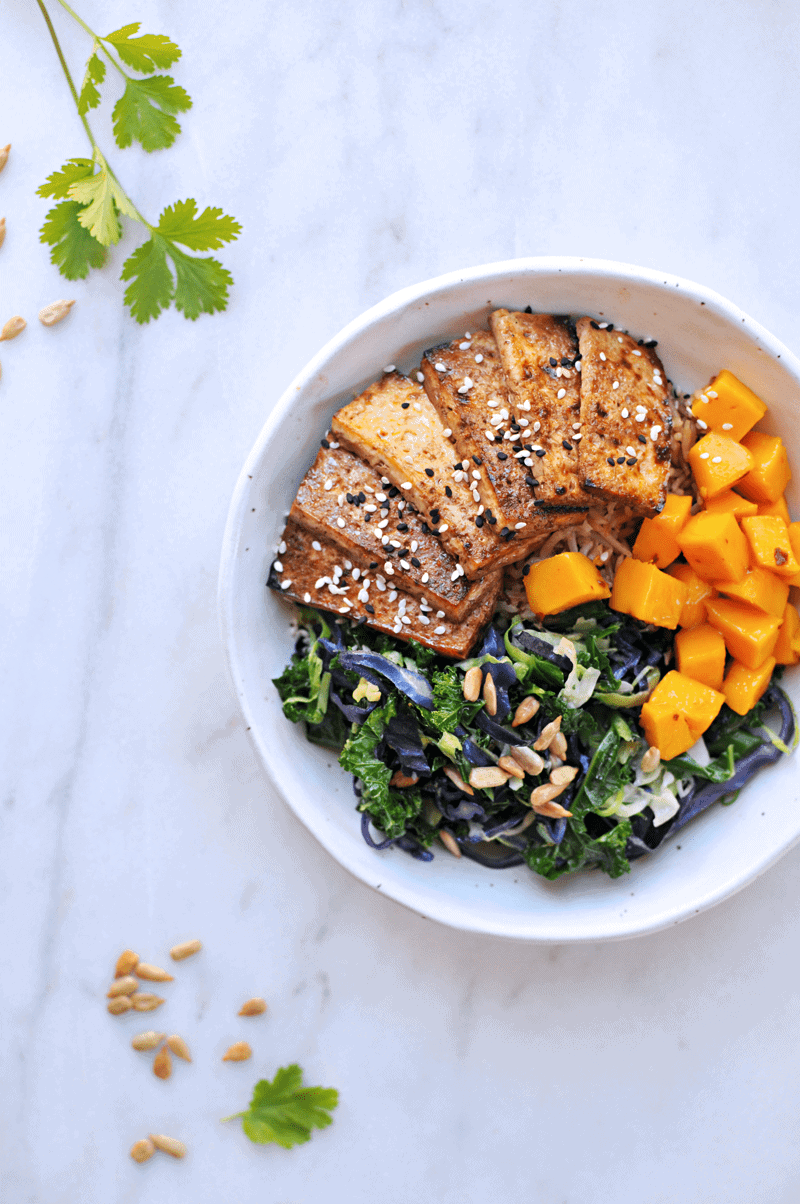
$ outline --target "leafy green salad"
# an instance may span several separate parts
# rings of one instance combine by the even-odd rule
[[[733,802],[745,781],[787,752],[796,730],[791,704],[774,681],[760,702],[743,718],[726,707],[691,752],[664,763],[650,749],[637,720],[643,701],[669,668],[674,635],[611,610],[606,602],[592,602],[539,623],[497,614],[472,658],[458,664],[412,641],[401,641],[344,618],[300,607],[294,655],[275,682],[289,720],[304,723],[308,741],[338,750],[340,765],[352,774],[363,837],[377,851],[395,847],[421,860],[432,860],[434,843],[493,868],[523,864],[548,879],[595,866],[615,879],[628,870],[632,859],[651,852],[714,801]],[[762,722],[769,711],[779,716],[778,734]]]

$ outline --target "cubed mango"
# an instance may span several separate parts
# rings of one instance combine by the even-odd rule
[[[734,516],[729,513],[714,514],[702,512],[690,518],[676,539],[686,559],[700,577],[710,581],[721,580],[735,581],[741,579],[749,566],[749,551],[747,541]]]
[[[668,574],[683,582],[687,587],[688,591],[679,620],[679,625],[684,628],[691,628],[705,621],[705,600],[718,596],[716,589],[708,582],[699,577],[688,563],[672,564],[668,570]]]
[[[665,760],[687,751],[708,728],[717,716],[725,699],[722,693],[673,669],[660,681],[642,708],[640,721],[650,744],[658,748]]]
[[[693,502],[691,495],[668,494],[662,512],[653,518],[644,519],[633,548],[633,556],[640,560],[654,563],[659,569],[664,569],[680,555],[680,549],[674,537],[683,527],[688,519]]]
[[[763,502],[758,504],[757,509],[758,515],[778,516],[786,523],[787,528],[791,521],[785,495],[781,495],[778,499],[772,502]],[[740,515],[736,517],[742,517],[745,515]]]
[[[788,597],[789,589],[788,583],[764,568],[754,567],[749,570],[739,582],[716,582],[717,593],[743,601],[779,618],[783,616]]]
[[[788,580],[800,573],[800,564],[794,554],[787,527],[783,520],[776,516],[757,516],[743,518],[740,525],[749,543],[752,563],[766,569],[784,579]]]
[[[592,562],[580,553],[566,552],[548,558],[532,565],[524,580],[526,592],[531,610],[539,616],[555,614],[592,600],[608,598],[611,592],[606,582]]]
[[[738,441],[765,415],[767,408],[763,401],[727,369],[721,371],[708,386],[694,397],[692,407],[695,416],[706,424],[709,429],[719,429]]]
[[[733,662],[725,678],[722,689],[728,706],[739,715],[746,715],[760,699],[768,687],[776,662],[774,657],[768,657],[758,669],[751,669],[737,661]]]
[[[794,665],[800,662],[800,615],[794,605],[787,603],[776,643],[773,650],[773,655],[778,664],[789,665]]]
[[[627,558],[622,562],[615,575],[610,604],[611,608],[657,626],[672,629],[677,627],[683,605],[687,595],[687,587],[679,580],[659,570],[655,566],[633,558]]]
[[[682,629],[675,637],[675,652],[677,668],[679,672],[716,690],[721,690],[724,674],[726,655],[725,643],[721,634],[709,624],[705,623],[690,629]]]
[[[785,447],[780,437],[752,431],[742,439],[742,446],[748,450],[753,458],[753,466],[749,473],[739,482],[737,491],[749,499],[758,502],[774,502],[783,494],[791,478],[791,472]]]
[[[749,515],[753,515],[759,512],[758,504],[743,497],[731,489],[704,501],[704,509],[710,513],[719,513],[728,512],[733,514],[737,519]]]
[[[749,668],[756,669],[772,654],[782,620],[744,602],[734,599],[719,597],[706,603],[706,613],[708,622],[720,631],[730,654]]]
[[[746,477],[753,467],[753,457],[743,445],[722,432],[712,431],[693,445],[688,457],[700,496],[705,500],[727,491],[734,485]]]

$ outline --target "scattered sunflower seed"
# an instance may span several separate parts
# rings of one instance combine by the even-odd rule
[[[473,702],[477,700],[480,693],[482,678],[482,671],[480,667],[476,666],[467,671],[464,680],[462,689],[464,697],[466,701]]]
[[[76,300],[68,300],[60,299],[42,308],[39,312],[38,316],[41,323],[46,326],[52,326],[58,323],[64,319],[70,311]]]
[[[171,1076],[172,1070],[172,1062],[169,1051],[166,1046],[162,1046],[155,1057],[153,1065],[153,1073],[162,1080],[166,1080]]]
[[[110,999],[107,1005],[107,1011],[113,1015],[120,1015],[132,1008],[131,996],[126,995],[120,995]]]
[[[138,978],[153,981],[165,982],[174,981],[174,977],[164,970],[156,966],[139,962],[136,968],[135,973]]]
[[[482,693],[486,708],[487,713],[491,716],[495,716],[497,712],[497,697],[495,684],[491,674],[487,673],[484,680]]]
[[[568,751],[567,742],[565,736],[559,730],[554,737],[549,746],[549,751],[561,760],[565,759]]]
[[[445,766],[443,772],[454,785],[463,792],[469,795],[473,795],[474,791],[461,777],[459,773],[452,766]]]
[[[452,834],[445,830],[440,830],[438,836],[443,846],[455,857],[459,859],[462,855],[461,849]]]
[[[152,1157],[155,1151],[154,1143],[149,1139],[145,1138],[135,1142],[131,1148],[130,1155],[133,1160],[138,1163],[144,1163]]]
[[[10,340],[16,337],[25,329],[27,324],[24,318],[17,315],[7,320],[0,331],[0,341]]]
[[[150,1134],[149,1139],[154,1147],[176,1158],[183,1158],[187,1151],[186,1145],[177,1139],[164,1135]]]
[[[6,221],[5,217],[0,218],[0,246],[1,248],[5,240],[6,230]]]
[[[567,785],[574,780],[578,773],[577,767],[564,765],[553,770],[550,775],[550,780],[551,784],[561,786]]]
[[[167,1038],[166,1044],[170,1051],[178,1057],[188,1062],[192,1062],[190,1051],[186,1042],[180,1035],[174,1034]]]
[[[136,1010],[142,1012],[154,1010],[164,1003],[165,999],[154,994],[137,992],[130,997],[131,1006]]]
[[[472,787],[479,788],[492,788],[504,785],[507,781],[509,775],[500,768],[493,766],[477,767],[473,769],[470,774],[469,782]]]
[[[512,746],[509,754],[525,771],[533,776],[538,776],[542,771],[544,767],[544,760],[539,754],[531,749],[524,746]]]
[[[139,961],[139,955],[130,950],[125,950],[118,958],[115,969],[115,977],[120,977],[132,974]]]
[[[164,1040],[165,1034],[149,1030],[134,1036],[131,1042],[132,1047],[136,1050],[149,1052],[155,1048]]]
[[[115,979],[107,993],[107,998],[113,998],[122,995],[131,995],[138,990],[139,983],[136,978],[129,976],[126,976]]]
[[[176,961],[185,959],[199,952],[202,948],[202,942],[199,940],[191,940],[174,946],[170,951],[170,956]]]
[[[252,1055],[252,1048],[247,1042],[241,1041],[231,1045],[223,1056],[222,1061],[232,1061],[236,1062],[248,1060]]]
[[[643,773],[649,773],[655,770],[659,764],[661,759],[661,755],[659,749],[654,746],[650,746],[642,758],[641,765],[641,769]]]
[[[244,1003],[238,1013],[239,1016],[245,1016],[249,1017],[263,1014],[267,1009],[266,1001],[260,997],[254,997]]]
[[[0,149],[0,173],[5,168],[11,148],[10,142]]]
[[[498,767],[511,777],[519,779],[524,779],[525,773],[520,764],[513,758],[509,755],[499,757]]]
[[[553,739],[560,729],[562,717],[559,715],[550,723],[543,728],[541,733],[533,745],[534,750],[540,751],[549,748]]]
[[[540,701],[532,695],[527,697],[520,703],[515,712],[511,727],[515,727],[525,723],[535,716],[540,708]]]

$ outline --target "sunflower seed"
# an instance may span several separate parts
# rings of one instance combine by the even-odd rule
[[[487,672],[484,680],[482,693],[486,708],[486,710],[491,717],[497,715],[497,699],[496,688],[492,676]]]
[[[525,771],[533,776],[538,776],[543,771],[544,765],[544,760],[539,754],[531,749],[524,746],[512,746],[509,754]]]
[[[477,700],[480,693],[482,678],[482,671],[480,667],[476,666],[467,671],[463,684],[463,695],[466,701],[473,702]]]
[[[541,733],[533,745],[534,750],[541,751],[549,748],[552,741],[555,736],[560,730],[562,718],[560,715],[550,723],[543,728]]]
[[[0,246],[1,248],[5,240],[6,230],[6,221],[5,217],[0,218]]]
[[[135,1142],[130,1151],[130,1155],[133,1160],[138,1163],[142,1163],[150,1159],[153,1155],[155,1151],[154,1143],[149,1139],[145,1138]]]
[[[130,950],[125,950],[118,958],[115,969],[115,977],[120,977],[132,974],[139,961],[138,955],[134,952]]]
[[[462,856],[461,849],[452,834],[445,830],[440,830],[438,834],[440,840],[443,845],[454,857],[459,858]]]
[[[153,1064],[153,1073],[162,1080],[166,1080],[171,1076],[172,1070],[172,1062],[169,1051],[166,1046],[162,1046],[156,1055]]]
[[[194,939],[174,946],[170,951],[170,955],[174,961],[182,960],[191,956],[198,952],[202,949],[202,941]]]
[[[534,717],[540,708],[540,701],[532,695],[527,697],[520,703],[515,712],[512,722],[512,728],[528,722],[532,717]]]
[[[565,786],[574,780],[578,773],[577,767],[569,766],[565,765],[557,768],[552,771],[550,775],[550,783],[559,786]]]
[[[553,817],[563,817],[572,814],[553,801],[566,787],[551,784],[547,784],[535,788],[531,793],[530,804],[533,810],[538,813]]]
[[[134,1037],[131,1042],[132,1047],[138,1051],[150,1051],[158,1046],[164,1040],[165,1034],[150,1030],[139,1034]]]
[[[4,147],[0,148],[0,173],[5,168],[9,155],[11,144],[6,144]]]
[[[130,995],[137,991],[139,985],[135,977],[129,976],[125,976],[120,978],[115,979],[107,993],[107,998],[112,998],[123,995]]]
[[[507,756],[501,756],[498,763],[499,768],[512,777],[519,779],[523,779],[525,774],[520,764],[509,755]]]
[[[174,981],[174,977],[164,970],[156,966],[140,962],[137,966],[135,972],[138,978],[153,981],[165,982]]]
[[[132,1006],[131,997],[125,995],[121,995],[110,999],[107,1005],[108,1012],[113,1015],[119,1015],[130,1010]]]
[[[49,304],[41,309],[38,314],[39,319],[42,324],[48,327],[55,325],[64,319],[68,314],[75,303],[75,299],[69,300],[61,299]]]
[[[507,781],[509,775],[499,768],[492,766],[486,767],[478,767],[471,770],[469,781],[471,786],[477,788],[492,788],[504,785]]]
[[[183,1158],[187,1151],[185,1144],[174,1138],[164,1135],[149,1134],[149,1139],[153,1146],[160,1150],[169,1154],[176,1158]]]
[[[267,1009],[266,1001],[262,998],[258,997],[254,997],[244,1003],[238,1013],[239,1016],[253,1016],[263,1014]]]
[[[150,993],[136,993],[130,997],[131,1006],[136,1010],[141,1012],[154,1010],[165,1002],[164,998]]]
[[[565,736],[559,730],[554,737],[549,746],[549,750],[553,755],[563,761],[566,757],[568,749]]]
[[[443,770],[446,777],[461,791],[469,795],[473,795],[474,791],[461,777],[455,769],[450,766],[445,766]]]
[[[192,1061],[191,1055],[187,1044],[183,1038],[177,1034],[173,1034],[167,1038],[166,1045],[173,1054],[188,1062]]]
[[[650,746],[642,758],[641,765],[641,769],[643,773],[649,773],[655,770],[659,764],[661,759],[661,755],[659,749],[654,746]]]
[[[27,324],[24,318],[17,315],[7,320],[0,331],[0,341],[10,340],[18,336],[25,328]]]
[[[232,1044],[223,1056],[222,1061],[234,1061],[236,1062],[248,1060],[252,1055],[252,1050],[250,1046],[247,1042],[242,1041]]]

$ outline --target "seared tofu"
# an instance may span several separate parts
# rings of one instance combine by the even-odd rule
[[[482,461],[460,459],[436,411],[422,387],[397,373],[388,373],[334,415],[331,426],[337,440],[380,472],[413,504],[452,555],[457,558],[470,580],[523,557],[546,538],[553,528],[546,516],[519,533],[513,529],[501,537],[502,523],[482,509],[479,487],[486,479]]]
[[[652,348],[639,343],[629,335],[609,327],[601,328],[597,321],[584,317],[577,322],[581,360],[581,417],[583,437],[580,446],[580,464],[584,488],[607,499],[623,502],[642,515],[652,516],[662,509],[666,499],[666,486],[671,463],[672,416],[668,403],[668,382],[660,360]]]
[[[272,564],[267,584],[284,597],[323,610],[346,616],[353,620],[364,620],[366,625],[401,639],[413,639],[443,655],[462,659],[468,654],[482,629],[492,616],[501,584],[502,574],[495,574],[492,588],[462,621],[453,621],[425,601],[393,587],[392,580],[379,573],[354,581],[352,572],[347,569],[341,548],[312,534],[290,519],[284,531],[278,557]]]
[[[460,620],[497,585],[493,573],[472,584],[461,573],[458,563],[445,549],[414,508],[394,485],[384,485],[378,472],[347,450],[323,446],[299,487],[290,517],[313,534],[336,544],[352,563],[353,580],[380,572],[404,591],[426,600],[453,620]]]
[[[503,528],[526,532],[530,522],[535,524],[544,506],[538,495],[538,468],[540,459],[534,451],[538,437],[531,432],[532,421],[524,414],[515,418],[507,380],[493,335],[485,330],[425,352],[422,363],[425,390],[444,424],[452,430],[453,441],[461,457],[472,459],[477,455],[482,461],[484,473],[477,485],[481,500]],[[580,514],[566,517],[567,522],[580,520]],[[563,516],[555,525],[565,523]]]
[[[534,475],[538,482],[536,497],[539,505],[564,510],[586,509],[590,503],[582,487],[579,474],[580,420],[581,416],[580,375],[574,367],[578,347],[569,319],[545,314],[527,314],[499,309],[490,316],[490,324],[497,343],[501,362],[509,382],[512,417],[521,425],[523,419],[528,420],[536,464]]]

